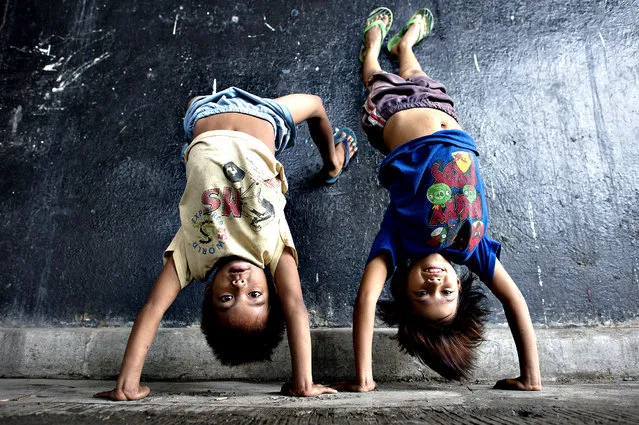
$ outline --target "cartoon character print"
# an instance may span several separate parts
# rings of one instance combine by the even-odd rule
[[[245,191],[242,198],[246,207],[242,210],[251,218],[250,224],[251,228],[256,231],[259,231],[275,217],[275,209],[272,203],[262,196],[262,189],[263,185],[257,181],[253,181]],[[254,199],[254,202],[250,202],[249,199]]]
[[[464,185],[463,189],[463,193],[466,198],[467,198],[468,202],[472,205],[477,198],[477,193],[475,187],[471,185]]]
[[[448,231],[446,227],[438,227],[431,232],[430,238],[427,242],[427,244],[434,247],[441,246],[445,246]]]
[[[477,246],[483,237],[485,230],[484,223],[481,221],[477,221],[472,224],[470,240],[469,241],[467,251],[472,252]]]
[[[223,217],[238,218],[245,216],[253,230],[258,232],[275,217],[275,209],[272,203],[262,195],[263,184],[252,176],[253,175],[231,161],[223,165],[222,169],[226,178],[232,185],[219,188],[215,188],[204,191],[201,197],[201,202],[205,206],[201,214],[205,218],[193,220],[193,226],[198,227],[201,235],[199,243],[207,244],[216,240],[226,240],[228,236],[224,224]],[[269,181],[263,182],[271,187],[274,183]],[[210,218],[213,214],[217,218],[216,222]]]
[[[427,197],[429,201],[433,204],[436,209],[447,203],[452,197],[452,193],[450,187],[444,183],[436,183],[429,187],[427,191]]]
[[[457,233],[467,221],[475,221],[472,225],[472,232],[466,249],[470,250],[474,249],[483,235],[483,225],[481,221],[483,213],[482,204],[482,197],[478,195],[476,187],[478,182],[473,156],[467,151],[451,152],[450,157],[440,159],[434,162],[430,171],[433,181],[426,193],[427,199],[432,206],[428,214],[428,224],[434,228],[430,239],[427,243],[431,246],[445,247],[455,241]],[[479,239],[475,238],[480,234]],[[477,226],[478,222],[482,226]]]

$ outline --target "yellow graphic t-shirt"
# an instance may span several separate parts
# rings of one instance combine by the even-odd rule
[[[297,263],[297,255],[284,212],[287,183],[282,164],[277,161],[266,145],[258,139],[240,132],[220,130],[204,132],[192,141],[185,153],[187,184],[179,205],[181,226],[164,254],[164,263],[173,256],[181,287],[187,286],[193,279],[204,280],[219,259],[230,256],[238,256],[262,268],[268,265],[273,276],[284,248],[290,247]]]

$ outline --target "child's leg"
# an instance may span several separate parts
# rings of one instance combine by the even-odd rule
[[[413,47],[417,42],[420,32],[420,26],[425,25],[422,17],[421,19],[412,24],[399,43],[394,46],[390,53],[394,56],[397,56],[399,60],[399,70],[398,74],[403,78],[406,79],[417,76],[427,76],[413,52]]]
[[[339,174],[343,167],[346,152],[344,143],[340,143],[339,146],[334,145],[333,130],[325,110],[322,100],[318,96],[306,94],[292,94],[275,99],[278,102],[284,105],[289,109],[296,124],[307,121],[312,139],[320,152],[323,162],[323,168],[327,173],[329,177],[334,177]],[[352,138],[348,137],[349,157],[351,158],[355,155],[357,148]]]
[[[364,58],[362,70],[362,81],[365,87],[367,85],[369,80],[374,73],[382,71],[378,58],[382,42],[382,31],[380,26],[375,26],[365,33],[365,39],[366,51],[363,57]],[[390,17],[386,14],[381,14],[376,17],[385,24],[389,21]]]

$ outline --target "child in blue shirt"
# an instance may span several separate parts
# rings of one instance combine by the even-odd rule
[[[476,348],[483,339],[483,319],[487,312],[481,305],[483,294],[469,282],[461,282],[451,263],[464,264],[484,282],[502,303],[518,350],[520,366],[520,377],[501,380],[495,386],[502,389],[541,390],[541,382],[535,334],[526,303],[519,290],[499,261],[500,244],[487,237],[488,215],[474,141],[459,125],[452,101],[442,84],[431,79],[424,72],[411,49],[432,30],[433,16],[427,8],[419,10],[396,36],[389,40],[387,47],[391,55],[399,59],[399,75],[383,72],[377,60],[382,43],[392,24],[392,12],[386,8],[376,8],[369,15],[365,26],[360,58],[363,64],[362,77],[367,93],[362,119],[362,125],[372,145],[386,156],[380,165],[379,180],[390,193],[390,202],[371,250],[359,289],[354,311],[354,344],[356,363],[356,381],[336,386],[340,390],[369,391],[375,388],[372,370],[372,342],[376,305],[387,278],[391,276],[392,301],[380,304],[381,317],[390,324],[398,324],[398,340],[401,347],[443,376],[450,379],[468,378],[473,368]]]

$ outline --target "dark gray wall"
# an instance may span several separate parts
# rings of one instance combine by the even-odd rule
[[[177,158],[182,141],[181,118],[188,98],[235,85],[269,98],[293,92],[312,92],[322,96],[334,124],[354,127],[363,142],[357,159],[334,187],[316,187],[308,183],[321,162],[305,126],[300,127],[297,146],[281,155],[291,184],[287,213],[300,255],[300,272],[312,323],[317,326],[349,326],[352,306],[367,254],[389,197],[375,180],[380,155],[367,145],[358,123],[363,94],[358,59],[362,21],[374,2],[312,1],[198,2],[138,1],[128,2],[5,0],[0,3],[0,195],[0,324],[17,326],[119,324],[133,320],[161,266],[161,255],[179,225],[177,205],[185,179]],[[395,12],[397,31],[417,7],[430,6],[436,17],[435,33],[415,49],[427,72],[446,83],[457,104],[462,124],[478,141],[491,216],[490,235],[503,243],[502,260],[524,293],[536,323],[555,324],[617,323],[639,318],[638,188],[639,138],[639,32],[636,22],[638,1],[459,1],[387,2]],[[198,322],[202,290],[195,284],[185,289],[166,316],[166,324],[181,325]],[[493,322],[504,322],[503,313],[493,299]],[[384,68],[397,69],[383,57]]]

